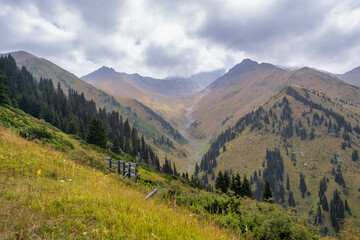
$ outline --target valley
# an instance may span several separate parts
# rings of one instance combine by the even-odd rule
[[[178,79],[172,86],[172,79],[163,80],[145,77],[135,74],[120,73],[110,68],[104,67],[80,79],[55,65],[24,52],[18,52],[14,54],[18,65],[27,67],[37,79],[54,77],[54,85],[64,86],[65,90],[73,89],[92,100],[99,106],[109,111],[114,109],[124,115],[151,147],[159,162],[159,169],[169,161],[180,175],[188,174],[192,181],[200,187],[213,189],[218,173],[226,171],[233,178],[237,173],[248,177],[251,189],[257,202],[261,200],[265,180],[269,182],[276,203],[286,209],[294,209],[298,215],[307,214],[309,221],[317,224],[323,234],[334,235],[339,229],[334,226],[333,217],[327,209],[317,210],[323,197],[318,198],[319,182],[327,178],[327,193],[322,193],[331,203],[334,191],[339,191],[341,201],[346,201],[350,209],[343,217],[349,218],[360,216],[359,194],[357,184],[360,180],[360,168],[359,161],[351,157],[360,150],[360,127],[360,89],[333,76],[308,68],[302,68],[291,71],[286,71],[268,63],[260,63],[247,59],[236,65],[222,76],[208,81],[209,85],[199,89],[191,79]],[[277,166],[268,158],[268,154],[277,154],[282,163]],[[304,193],[299,185],[299,176],[304,179],[307,189]],[[266,173],[278,168],[282,169],[280,175],[273,176]],[[323,215],[319,224],[319,210]]]

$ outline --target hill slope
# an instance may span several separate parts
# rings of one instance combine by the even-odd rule
[[[213,143],[210,149],[204,156],[200,165],[203,179],[210,179],[211,175],[221,170],[230,170],[234,173],[238,172],[249,176],[256,198],[260,201],[265,179],[269,181],[276,201],[286,207],[295,206],[299,213],[308,213],[310,217],[316,219],[317,210],[317,203],[323,201],[319,198],[320,182],[325,176],[326,182],[325,194],[329,205],[335,189],[341,192],[341,199],[348,202],[352,215],[358,217],[360,213],[358,183],[360,179],[360,161],[353,155],[360,150],[360,130],[359,126],[360,114],[359,108],[354,105],[329,98],[326,94],[294,86],[288,87],[257,110],[246,115],[230,128],[222,133]],[[324,216],[323,225],[332,232],[330,211],[322,208]],[[302,193],[299,181],[300,175],[304,176],[307,189]],[[290,191],[295,203],[289,203]],[[287,189],[287,177],[289,175],[289,188]],[[350,212],[346,212],[346,217],[351,217]],[[276,161],[270,156],[278,156]]]
[[[159,138],[168,137],[175,142],[180,141],[181,144],[177,144],[175,149],[170,149],[165,146],[154,146],[156,151],[163,161],[166,152],[169,156],[176,161],[180,169],[186,166],[186,157],[185,157],[187,150],[180,145],[184,143],[184,139],[175,136],[177,131],[165,120],[157,114],[154,118],[154,112],[148,108],[144,108],[142,104],[133,99],[122,98],[118,96],[107,93],[87,83],[65,70],[51,62],[45,59],[38,57],[23,51],[9,53],[15,58],[16,62],[19,66],[25,66],[33,75],[36,79],[45,78],[52,79],[55,87],[59,82],[66,95],[69,88],[70,88],[80,93],[84,93],[85,98],[89,100],[94,100],[98,108],[99,107],[105,108],[109,111],[113,110],[118,111],[125,117],[129,118],[130,122],[148,139],[150,143],[152,142],[154,137]]]
[[[298,238],[315,239],[314,230],[310,225],[277,206],[269,203],[259,203],[247,198],[237,199],[196,189],[192,182],[180,177],[159,173],[140,163],[138,185],[134,184],[132,179],[124,179],[116,174],[108,173],[101,157],[110,153],[116,160],[125,158],[87,144],[63,133],[49,124],[28,115],[17,109],[7,109],[0,106],[0,180],[0,238],[89,238],[93,239],[114,238],[139,239],[158,238],[174,239],[181,238],[200,239],[269,238],[273,239],[288,238]],[[41,129],[53,137],[25,140],[16,134],[31,125]],[[60,142],[55,143],[50,139],[58,139],[72,147],[59,151],[54,149]],[[160,189],[153,199],[145,200],[145,196],[156,187]],[[125,160],[135,161],[127,156]],[[13,130],[2,127],[7,126]]]
[[[131,181],[125,180],[113,174],[109,175],[104,174],[104,168],[101,162],[102,153],[94,150],[85,144],[76,141],[61,133],[53,133],[59,134],[74,145],[75,149],[69,152],[59,152],[45,145],[23,139],[0,125],[0,183],[0,238],[44,238],[49,239],[59,238],[122,239],[147,239],[156,237],[167,238],[183,238],[200,239],[219,238],[229,239],[234,237],[226,231],[219,229],[214,223],[197,219],[191,212],[182,207],[166,206],[163,201],[149,200],[144,205],[145,193],[151,190],[141,186],[137,187]],[[12,112],[0,107],[1,114],[0,120],[4,121],[4,116],[11,116]],[[152,173],[140,169],[140,172],[144,177]],[[29,116],[26,121],[35,121]],[[18,115],[18,120],[25,118]]]
[[[230,70],[222,77],[217,80],[195,97],[197,100],[192,107],[194,111],[193,116],[195,120],[191,130],[190,131],[193,137],[202,138],[210,137],[215,132],[226,129],[229,125],[234,124],[235,120],[265,103],[268,99],[276,94],[281,89],[287,85],[297,85],[312,89],[316,89],[332,97],[356,104],[360,104],[360,93],[359,89],[327,74],[314,70],[308,68],[304,68],[290,72],[287,72],[278,68],[273,65],[264,63],[260,64],[251,60],[247,59]]]
[[[360,67],[359,67],[352,69],[352,70],[340,75],[339,74],[339,78],[351,84],[358,86],[360,86]]]

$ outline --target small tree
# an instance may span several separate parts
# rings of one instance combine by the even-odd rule
[[[253,195],[250,187],[249,182],[246,177],[246,175],[244,175],[244,176],[241,188],[241,196],[242,196],[251,197],[249,198],[253,197]]]
[[[355,161],[357,161],[359,158],[358,151],[357,150],[353,150],[352,156],[352,160]]]
[[[102,148],[106,148],[107,138],[106,132],[104,127],[99,119],[93,118],[88,128],[88,132],[86,140],[88,143],[96,145]]]
[[[223,181],[224,183],[223,179],[223,175],[221,170],[220,170],[216,178],[215,183],[215,189],[220,190],[222,191],[223,187]]]
[[[269,182],[266,180],[265,179],[265,183],[262,199],[262,201],[268,202],[272,203],[273,201],[273,197],[270,186]]]
[[[302,194],[302,198],[304,198],[304,195],[307,190],[306,184],[305,181],[303,174],[300,174],[300,184],[299,189],[300,189]]]

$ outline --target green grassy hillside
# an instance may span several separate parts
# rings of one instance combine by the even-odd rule
[[[176,239],[232,239],[241,238],[254,239],[267,237],[273,239],[291,238],[302,239],[316,238],[313,228],[303,220],[273,204],[259,203],[247,198],[229,198],[228,196],[205,192],[197,189],[186,179],[159,173],[144,165],[140,165],[139,172],[140,176],[138,184],[133,183],[133,179],[124,179],[116,174],[108,173],[101,159],[105,155],[133,161],[129,156],[117,156],[63,133],[49,124],[28,115],[19,110],[0,107],[0,238],[9,239],[41,238],[50,239],[68,238],[73,239],[146,239],[153,238]],[[41,129],[45,137],[37,137],[31,141],[18,136],[30,127]],[[160,188],[159,193],[152,199],[145,200],[146,195],[156,187]]]

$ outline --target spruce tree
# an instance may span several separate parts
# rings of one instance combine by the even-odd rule
[[[296,204],[293,193],[292,191],[289,191],[288,205],[291,207],[296,207]]]
[[[353,150],[352,156],[352,160],[355,161],[357,161],[359,158],[358,151],[357,150]]]
[[[302,194],[302,198],[304,198],[304,195],[307,190],[306,184],[305,181],[303,174],[300,174],[300,184],[299,189],[300,189]]]
[[[227,192],[228,188],[229,190],[230,184],[230,178],[226,170],[223,175],[224,187],[223,192]]]
[[[249,182],[246,177],[246,176],[245,174],[242,182],[241,191],[241,196],[249,197],[252,198],[253,196],[249,183]]]
[[[88,128],[87,141],[88,143],[96,145],[102,148],[106,148],[107,138],[106,132],[100,120],[96,118],[93,118]]]
[[[322,225],[323,223],[323,217],[320,205],[319,203],[317,210],[317,213],[315,217],[314,224],[317,225]]]
[[[222,191],[224,182],[222,171],[220,170],[216,178],[215,183],[215,189],[220,190]]]
[[[8,81],[5,75],[6,74],[0,74],[0,105],[11,105],[10,96],[10,90]]]
[[[263,193],[262,200],[263,201],[272,203],[273,201],[273,196],[271,191],[269,182],[266,180],[265,179],[265,184]]]
[[[290,189],[289,176],[287,173],[287,177],[286,188],[289,192]]]

